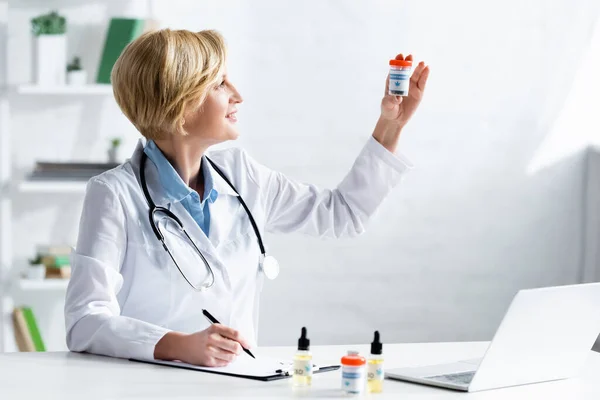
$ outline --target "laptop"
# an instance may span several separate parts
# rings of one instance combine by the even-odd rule
[[[600,283],[589,283],[562,286],[520,290],[513,299],[483,358],[422,367],[391,369],[385,372],[387,378],[470,392],[571,378],[578,374],[600,332]]]

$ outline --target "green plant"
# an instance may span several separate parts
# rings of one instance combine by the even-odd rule
[[[34,258],[28,260],[30,265],[35,265],[40,264],[42,263],[42,259],[41,255],[37,254]]]
[[[82,68],[80,62],[80,58],[78,57],[74,57],[72,62],[67,64],[67,72],[75,71],[79,71],[83,69]]]
[[[33,34],[37,36],[42,35],[53,35],[64,34],[66,31],[66,21],[65,17],[59,15],[55,10],[47,14],[41,15],[31,20]]]
[[[121,138],[116,137],[111,139],[111,145],[113,148],[117,148],[121,143]]]

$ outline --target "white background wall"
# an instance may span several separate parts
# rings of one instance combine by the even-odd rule
[[[373,129],[378,113],[389,58],[402,51],[430,64],[432,72],[424,102],[402,138],[400,148],[417,166],[386,201],[366,234],[356,240],[319,240],[295,235],[266,237],[271,252],[277,256],[283,268],[278,280],[265,285],[261,309],[260,344],[295,344],[300,327],[306,324],[313,344],[370,342],[373,329],[380,329],[384,341],[489,340],[517,289],[580,281],[583,272],[584,156],[578,153],[531,175],[526,168],[552,126],[573,81],[573,70],[586,50],[600,10],[596,0],[418,1],[214,1],[154,0],[153,10],[164,26],[197,30],[215,27],[225,35],[230,47],[229,72],[245,99],[239,114],[242,137],[235,145],[244,146],[257,160],[294,178],[333,188],[343,177]],[[109,136],[125,135],[124,156],[130,153],[138,137],[110,99],[11,97],[14,169],[23,174],[38,159],[104,159]],[[16,194],[14,207],[14,250],[18,269],[39,242],[75,240],[82,196]],[[146,13],[145,1],[62,1],[60,9],[69,19],[69,55],[81,55],[94,77],[109,16]],[[9,15],[9,82],[29,82],[30,73],[29,18],[49,9],[48,1],[14,0]],[[34,305],[50,348],[64,348],[60,293],[16,298]]]

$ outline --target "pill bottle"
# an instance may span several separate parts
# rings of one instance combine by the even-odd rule
[[[408,60],[394,60],[389,61],[390,68],[389,75],[389,87],[388,94],[396,96],[408,96],[409,91],[410,75],[412,68],[412,61]]]
[[[353,395],[358,395],[363,393],[365,389],[366,375],[366,361],[364,357],[360,356],[358,352],[354,351],[348,351],[346,356],[342,357],[341,361],[342,369],[342,389],[346,394]]]

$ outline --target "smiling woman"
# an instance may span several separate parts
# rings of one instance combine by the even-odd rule
[[[118,357],[176,360],[207,366],[225,366],[257,341],[259,299],[265,276],[272,279],[274,262],[266,253],[261,238],[262,232],[300,232],[317,237],[351,237],[361,234],[383,200],[411,167],[410,162],[395,152],[399,136],[421,101],[429,71],[421,62],[412,74],[408,97],[384,95],[376,127],[346,177],[335,189],[320,189],[313,185],[295,181],[254,161],[244,150],[233,148],[206,153],[212,145],[238,138],[236,110],[243,99],[227,75],[225,43],[216,31],[195,32],[166,29],[145,34],[127,46],[114,66],[112,77],[114,95],[122,111],[145,138],[124,164],[89,181],[83,208],[77,246],[72,255],[72,273],[65,304],[68,348]],[[208,310],[222,324],[212,324],[203,318],[202,309]]]

